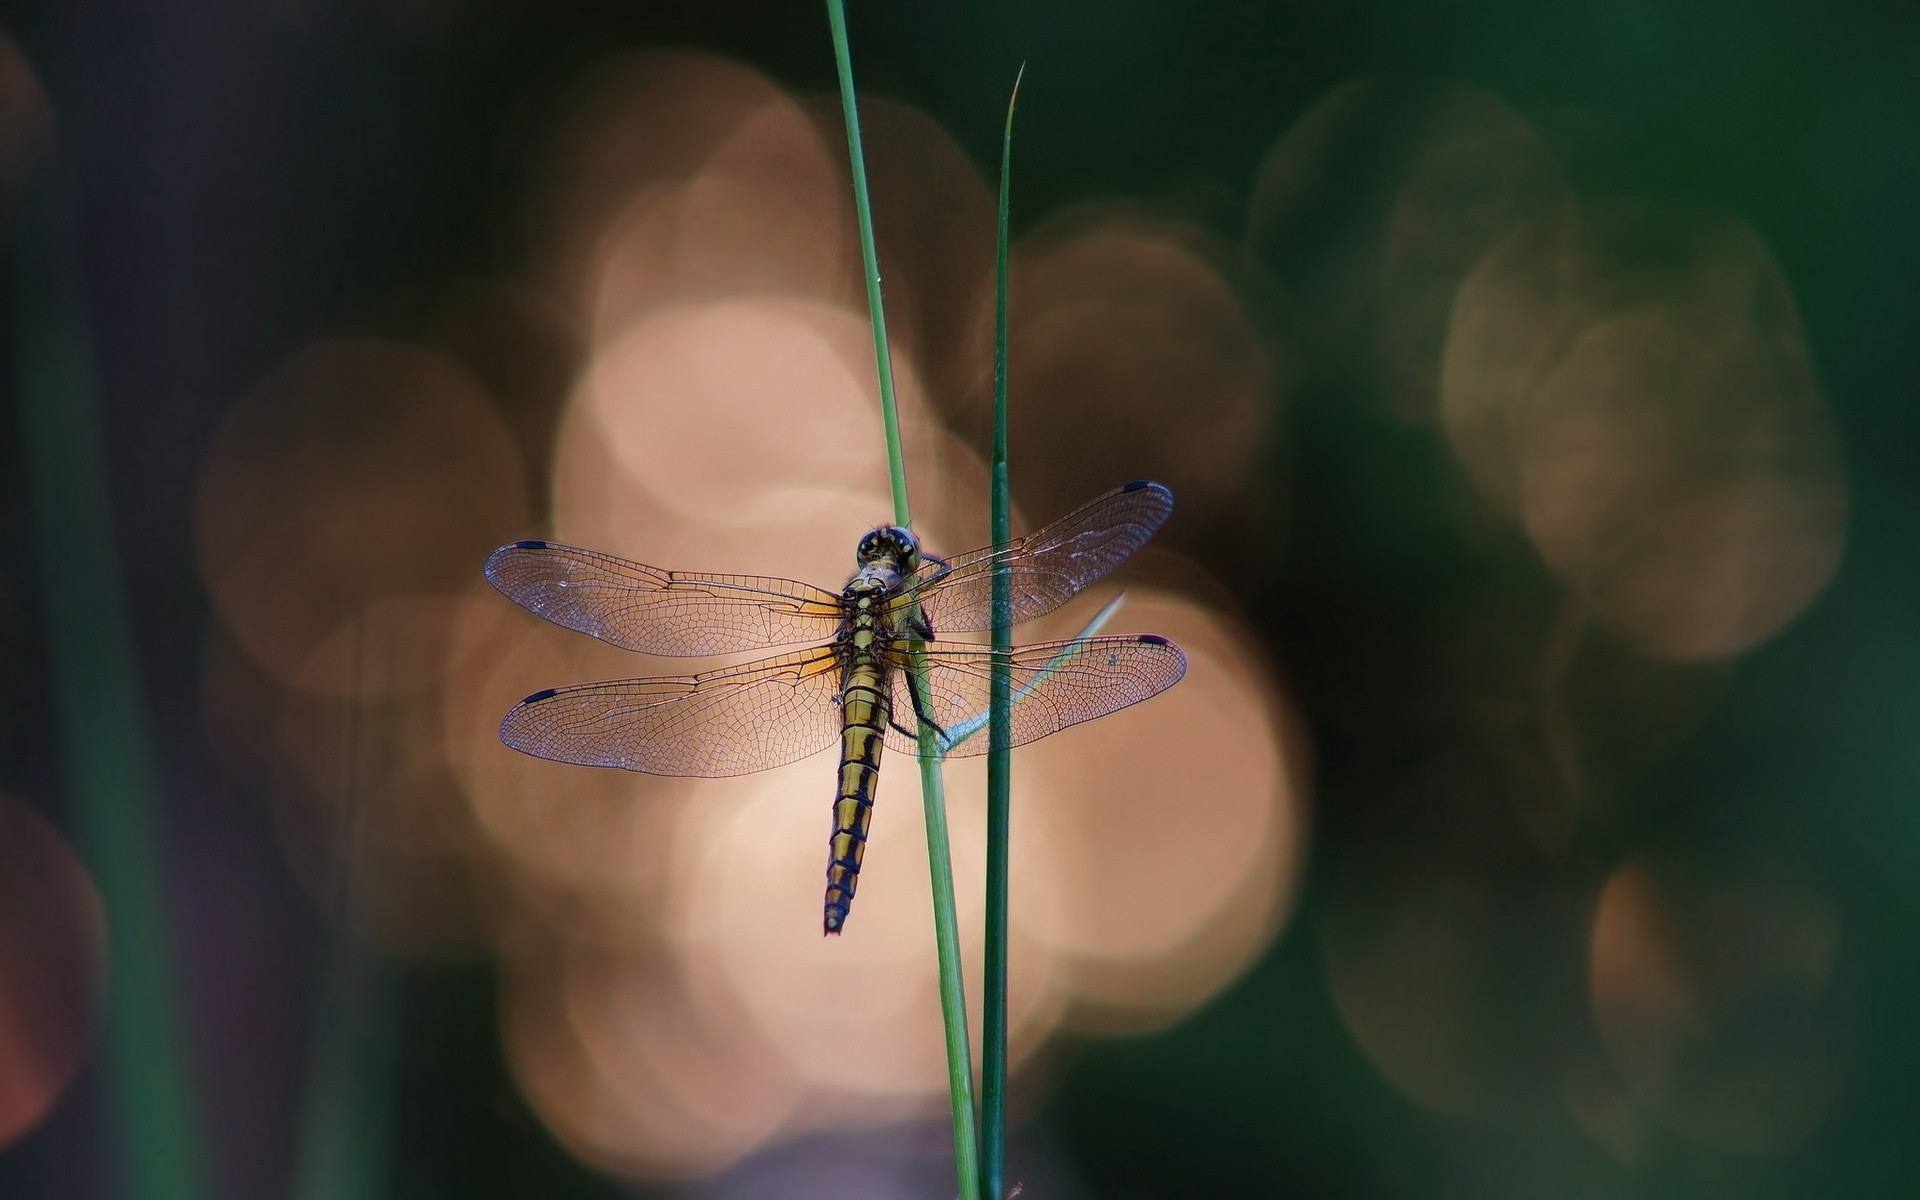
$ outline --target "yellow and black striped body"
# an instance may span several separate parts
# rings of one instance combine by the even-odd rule
[[[907,630],[899,587],[918,565],[918,545],[910,531],[890,525],[866,535],[857,551],[860,567],[841,593],[847,614],[837,640],[842,660],[841,689],[842,737],[824,905],[824,932],[840,933],[853,900],[870,824],[885,733],[891,720],[892,646]]]
[[[876,653],[855,651],[844,669],[842,689],[843,729],[825,897],[824,928],[827,933],[840,932],[854,895],[869,827],[886,727],[890,717],[890,679],[888,669]]]

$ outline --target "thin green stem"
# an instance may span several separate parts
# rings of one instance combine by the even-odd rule
[[[993,663],[989,710],[983,1004],[981,1167],[984,1200],[999,1200],[1003,1192],[1007,1051],[1008,907],[1008,848],[1010,817],[1011,688],[1010,684],[1011,614],[1010,574],[1004,562],[994,570],[991,585]],[[997,226],[993,373],[994,403],[991,463],[991,542],[998,546],[1011,540],[1008,483],[1007,413],[1007,293],[1012,125],[1023,66],[1010,95],[1003,135]]]
[[[943,1023],[946,1047],[958,1193],[963,1198],[979,1195],[978,1153],[967,1024],[944,796],[936,734],[930,729],[921,731],[921,775]],[[842,0],[826,0],[847,127],[850,160],[893,497],[895,524],[911,525],[878,266]],[[910,644],[910,669],[926,695],[923,645],[917,636]]]
[[[958,1195],[964,1198],[978,1193],[979,1177],[969,1042],[951,859],[948,841],[941,752],[933,729],[921,727],[919,763],[935,929],[939,987],[943,1018],[956,1164]],[[920,640],[915,638],[911,652],[911,669],[924,684],[925,668]]]
[[[895,524],[911,527],[903,454],[901,450],[894,386],[864,158],[842,0],[827,0],[848,141],[850,166],[873,340],[880,402],[888,455]]]

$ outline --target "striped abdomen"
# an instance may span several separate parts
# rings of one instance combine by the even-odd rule
[[[888,670],[877,658],[860,653],[847,668],[842,698],[843,712],[842,746],[824,904],[824,932],[831,934],[840,932],[851,906],[867,838],[885,731],[891,715]]]

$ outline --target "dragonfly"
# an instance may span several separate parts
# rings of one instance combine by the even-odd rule
[[[855,571],[839,592],[779,577],[668,571],[598,552],[541,540],[519,540],[490,554],[485,575],[503,595],[548,621],[628,650],[663,656],[716,656],[812,643],[810,647],[696,674],[585,683],[536,691],[506,713],[499,736],[509,747],[547,760],[670,776],[724,777],[755,773],[840,745],[823,919],[824,933],[840,933],[852,906],[870,824],[883,747],[910,755],[961,756],[987,752],[989,738],[955,736],[979,728],[992,692],[996,660],[1004,666],[1012,701],[1010,746],[1021,745],[1157,695],[1183,677],[1187,662],[1179,647],[1159,635],[1097,636],[1019,645],[1003,652],[947,637],[994,628],[993,579],[1003,572],[1009,585],[1008,628],[1050,612],[1127,559],[1171,514],[1172,493],[1160,483],[1139,481],[1116,488],[1021,538],[947,558],[924,553],[914,532],[898,524],[875,527],[857,542]]]

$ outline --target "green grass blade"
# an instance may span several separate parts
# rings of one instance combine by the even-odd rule
[[[864,159],[842,0],[827,0],[848,141],[850,166],[874,347],[879,394],[888,453],[895,524],[911,527],[903,456],[901,449],[893,378]]]
[[[944,786],[936,733],[922,729],[919,763],[934,915],[939,987],[943,1018],[956,1165],[958,1195],[963,1198],[977,1194],[980,1185],[969,1044],[951,859],[948,843]],[[924,664],[920,643],[916,638],[911,652],[912,668],[924,681]]]
[[[154,814],[160,790],[140,691],[99,441],[92,350],[75,268],[59,256],[70,245],[52,183],[43,177],[27,185],[29,214],[15,243],[16,381],[22,440],[38,553],[63,775],[77,821],[79,844],[101,893],[107,930],[107,986],[104,1059],[110,1086],[118,1169],[127,1195],[145,1200],[201,1200],[209,1191],[168,934],[159,830]]]
[[[934,733],[927,731],[921,734],[921,776],[943,1024],[947,1058],[958,1193],[963,1199],[980,1193],[970,1054],[943,786]],[[843,5],[840,0],[826,0],[848,133],[849,153],[887,448],[896,524],[911,525],[888,342]],[[925,692],[925,670],[921,643],[916,637],[911,644],[910,667]]]
[[[991,584],[993,669],[989,713],[983,1002],[981,1169],[984,1200],[999,1200],[1003,1190],[1006,1066],[1007,1061],[1008,845],[1010,814],[1010,773],[1011,701],[1008,654],[1011,646],[1010,574],[1003,563],[994,573]],[[994,391],[993,438],[991,457],[991,542],[997,546],[1010,540],[1007,431],[1007,293],[1012,125],[1023,66],[1015,81],[1004,125],[997,222],[993,383]]]

